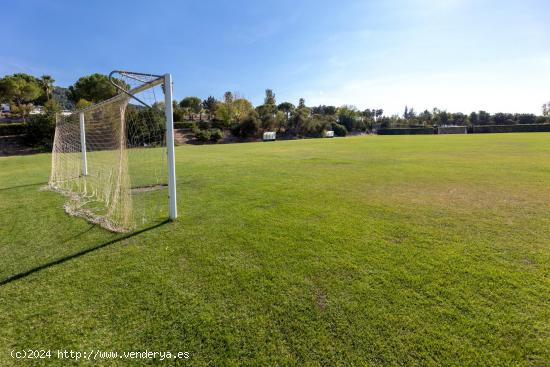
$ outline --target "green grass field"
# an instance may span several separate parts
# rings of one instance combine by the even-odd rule
[[[61,360],[16,361],[9,356],[12,349],[50,349],[140,351],[189,351],[192,357],[181,365],[313,365],[550,366],[550,133],[484,135],[366,137],[205,146],[184,146],[176,148],[179,219],[131,236],[111,233],[63,213],[64,196],[40,189],[48,179],[51,158],[48,154],[0,159],[0,366],[70,364]],[[102,365],[152,364],[150,360],[95,361]],[[93,361],[71,362],[82,366]]]

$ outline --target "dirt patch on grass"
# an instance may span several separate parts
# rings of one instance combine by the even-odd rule
[[[154,191],[167,188],[169,186],[166,184],[158,184],[156,185],[152,185],[137,187],[131,188],[131,192],[132,194],[139,193]]]
[[[328,304],[326,295],[322,290],[318,289],[316,297],[316,303],[318,307],[321,311],[324,311],[326,308]]]

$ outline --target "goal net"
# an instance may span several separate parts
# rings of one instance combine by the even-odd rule
[[[173,153],[171,78],[169,74],[162,76],[118,71],[111,73],[110,79],[119,92],[115,97],[75,112],[56,115],[56,127],[52,155],[52,164],[49,187],[67,196],[68,200],[64,206],[68,214],[81,217],[112,231],[125,232],[164,220],[168,216],[175,219],[175,185]]]
[[[451,126],[445,125],[447,126],[438,126],[437,129],[437,133],[440,134],[467,134],[467,127],[465,126]]]

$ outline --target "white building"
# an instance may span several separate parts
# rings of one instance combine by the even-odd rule
[[[33,106],[29,113],[31,115],[43,114],[44,113],[44,109],[43,106]]]

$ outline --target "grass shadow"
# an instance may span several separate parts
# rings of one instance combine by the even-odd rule
[[[40,271],[79,257],[108,246],[115,244],[119,242],[157,228],[171,221],[167,219],[154,225],[116,238],[95,246],[61,258],[52,261],[23,272],[10,276],[0,281],[0,286],[2,286]],[[75,238],[80,236],[92,229],[95,226],[92,226],[75,237]]]
[[[10,187],[0,188],[0,191],[10,190],[20,188],[33,186],[44,185],[49,183],[47,182],[38,182],[40,183],[35,183],[22,185]]]

